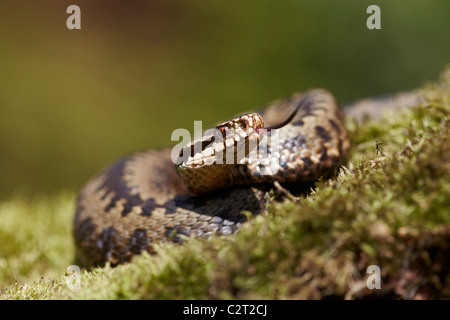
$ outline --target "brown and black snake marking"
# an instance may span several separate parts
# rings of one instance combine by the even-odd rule
[[[86,265],[103,265],[109,261],[113,266],[130,260],[135,255],[145,251],[153,253],[153,243],[166,241],[181,242],[184,236],[208,236],[214,234],[233,234],[246,219],[242,211],[248,211],[255,215],[264,210],[266,201],[264,196],[275,181],[292,183],[300,185],[308,181],[313,181],[322,176],[329,176],[342,162],[350,147],[343,116],[333,96],[325,90],[319,89],[293,95],[290,99],[271,103],[261,114],[267,127],[290,120],[278,129],[281,137],[279,150],[269,146],[267,154],[262,154],[257,162],[246,161],[232,169],[226,186],[207,194],[196,196],[190,194],[180,178],[170,156],[170,149],[144,151],[133,154],[119,161],[89,181],[79,194],[74,222],[74,235],[79,258]],[[185,165],[184,172],[191,183],[202,181]],[[277,156],[276,169],[270,159]],[[209,179],[207,174],[201,179]]]
[[[247,217],[240,211],[247,210],[257,215],[263,208],[262,200],[265,188],[239,188],[217,191],[212,194],[197,197],[191,196],[180,182],[170,157],[170,149],[164,150],[153,150],[134,154],[116,163],[103,173],[89,181],[80,193],[75,217],[74,232],[79,257],[85,265],[102,265],[107,261],[114,265],[127,261],[144,250],[153,253],[152,243],[169,240],[179,242],[180,235],[191,236],[206,236],[214,233],[221,234],[232,234]]]

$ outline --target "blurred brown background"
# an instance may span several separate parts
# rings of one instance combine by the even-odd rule
[[[363,97],[419,87],[425,80],[435,80],[450,58],[450,0],[373,1],[355,0],[326,1],[322,0],[248,1],[213,0],[118,1],[2,0],[0,7],[0,198],[14,193],[44,193],[64,189],[78,189],[93,174],[122,155],[141,149],[173,145],[169,138],[173,130],[180,127],[192,130],[194,120],[203,120],[205,125],[212,125],[236,114],[262,105],[269,101],[312,87],[328,87],[343,103]],[[71,3],[81,7],[81,30],[67,30],[66,25],[66,9]],[[367,30],[366,25],[366,9],[372,3],[381,7],[381,30]]]

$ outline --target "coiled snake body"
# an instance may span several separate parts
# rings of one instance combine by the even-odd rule
[[[236,159],[235,164],[210,164],[207,160],[214,150],[227,148],[228,138],[207,144],[202,140],[190,143],[183,149],[189,153],[189,158],[178,165],[173,164],[170,149],[144,151],[133,154],[120,160],[89,181],[79,194],[74,222],[74,235],[79,257],[87,265],[104,265],[107,261],[114,265],[130,260],[135,255],[145,251],[153,253],[153,244],[162,241],[182,242],[180,235],[191,236],[208,236],[214,234],[233,234],[248,217],[241,211],[248,211],[255,215],[264,210],[266,199],[265,194],[276,182],[300,184],[331,175],[344,159],[350,146],[342,114],[332,94],[320,88],[301,94],[294,94],[290,99],[275,102],[263,109],[260,116],[253,114],[245,115],[218,126],[220,130],[237,127],[238,132],[231,139],[237,139],[261,141],[262,118],[268,128],[266,135],[280,134],[276,146],[269,143],[265,151],[252,160],[249,155],[251,150],[246,150],[243,157]],[[195,143],[200,144],[200,152],[195,154],[194,147]]]

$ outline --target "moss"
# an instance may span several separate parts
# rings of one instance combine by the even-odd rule
[[[71,237],[71,228],[74,206],[74,194],[69,192],[63,192],[57,196],[39,197],[28,199],[18,196],[14,196],[8,201],[0,202],[0,241],[1,245],[0,256],[0,284],[1,288],[16,281],[21,282],[38,279],[42,277],[49,278],[59,277],[61,274],[59,270],[68,266],[73,258],[74,246]]]
[[[72,235],[66,230],[52,233],[60,223],[70,223],[67,217],[71,215],[73,196],[64,195],[44,203],[31,203],[24,206],[21,224],[13,225],[16,220],[13,207],[22,207],[24,202],[14,199],[1,205],[0,213],[7,216],[8,228],[2,222],[1,240],[13,241],[3,252],[3,263],[16,260],[15,265],[2,270],[3,298],[50,299],[250,299],[258,298],[269,299],[370,298],[450,298],[450,212],[450,126],[448,120],[450,112],[450,70],[443,73],[441,82],[426,85],[421,90],[430,102],[417,108],[400,111],[396,116],[376,121],[368,119],[360,123],[347,120],[353,139],[353,150],[347,165],[340,170],[335,179],[318,182],[309,195],[302,198],[300,204],[290,201],[272,202],[266,213],[249,221],[236,235],[206,240],[189,240],[182,246],[164,244],[158,247],[158,254],[153,256],[145,254],[135,258],[133,262],[113,269],[109,267],[82,272],[80,290],[70,290],[66,283],[68,276],[63,274],[69,262],[66,257],[73,254],[73,247],[67,244]],[[60,272],[61,277],[33,282],[36,274],[28,276],[30,268],[26,255],[43,254],[39,249],[43,237],[53,246],[41,259],[31,259],[45,275]],[[383,284],[381,290],[366,289],[367,269],[371,264],[380,266]],[[50,207],[49,212],[61,211],[61,222],[47,220],[51,213],[41,213],[44,223],[28,224],[36,209]],[[25,284],[4,285],[14,278],[25,281]],[[23,268],[22,262],[26,267],[18,274],[13,268]],[[57,242],[68,249],[63,253]],[[19,230],[24,230],[24,238],[18,235]],[[52,266],[46,265],[45,261],[52,261]]]

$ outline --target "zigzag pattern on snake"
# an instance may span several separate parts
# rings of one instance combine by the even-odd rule
[[[113,266],[131,260],[133,256],[145,251],[154,253],[153,244],[165,241],[182,242],[182,236],[198,236],[223,235],[235,233],[246,219],[242,211],[248,211],[255,215],[263,211],[267,200],[265,195],[273,186],[275,182],[296,186],[325,177],[331,176],[344,160],[350,145],[344,122],[344,116],[332,94],[324,89],[314,89],[301,94],[296,94],[285,100],[275,101],[259,112],[270,132],[279,132],[279,150],[271,146],[255,161],[249,161],[248,153],[234,165],[201,165],[201,169],[191,165],[192,159],[175,166],[171,158],[171,149],[151,150],[134,153],[120,160],[90,180],[79,193],[74,221],[74,236],[79,259],[86,265],[103,265],[109,261]],[[221,141],[202,146],[201,156],[218,147]],[[255,137],[259,139],[259,128],[242,133],[245,138]],[[248,119],[254,115],[236,118]]]

